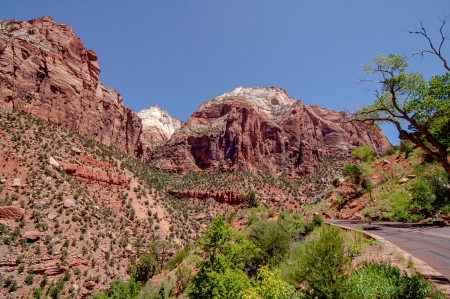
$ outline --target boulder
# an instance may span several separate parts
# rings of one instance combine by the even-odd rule
[[[51,166],[58,170],[61,170],[62,169],[60,165],[54,158],[50,156],[48,162]]]
[[[131,244],[127,244],[125,248],[125,250],[129,253],[134,253],[133,248]]]
[[[49,220],[52,220],[56,218],[57,216],[57,214],[55,213],[49,213],[47,217],[48,217]]]
[[[23,238],[27,238],[26,239],[33,242],[39,240],[40,236],[40,233],[37,231],[27,231],[23,234]]]
[[[88,281],[84,283],[84,287],[89,290],[91,290],[95,287],[96,283],[93,281]]]
[[[73,200],[69,199],[64,199],[63,203],[63,207],[66,208],[74,207],[75,206],[75,202]]]
[[[11,187],[21,187],[22,185],[21,186],[21,182],[20,178],[15,178],[12,183]]]
[[[401,184],[408,182],[410,179],[406,177],[401,179],[397,182]]]
[[[203,213],[201,213],[195,216],[195,220],[197,221],[201,220],[206,219],[206,215]]]
[[[82,150],[78,148],[73,146],[72,148],[71,146],[71,151],[72,151],[77,154],[81,154],[82,152]]]

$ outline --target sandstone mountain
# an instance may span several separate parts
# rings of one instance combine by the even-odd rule
[[[168,141],[175,131],[181,126],[182,122],[176,118],[170,116],[165,110],[161,110],[155,103],[151,107],[141,110],[135,114],[142,120],[142,132],[141,139],[144,144],[151,147],[158,145],[162,141]]]
[[[100,69],[95,51],[85,49],[82,42],[73,32],[70,26],[55,23],[51,17],[44,17],[25,22],[20,22],[16,20],[6,21],[0,21],[0,108],[8,110],[21,110],[35,117],[55,123],[60,123],[88,138],[95,139],[107,145],[115,145],[121,150],[135,156],[140,152],[140,135],[142,126],[140,120],[133,111],[125,107],[122,101],[122,96],[113,89],[103,86],[99,81]]]
[[[252,87],[248,88],[238,87],[230,93],[226,93],[202,104],[192,115],[173,135],[166,145],[157,149],[150,154],[149,161],[159,168],[169,171],[177,172],[196,171],[204,169],[219,169],[223,171],[246,171],[263,170],[273,175],[296,177],[311,173],[327,158],[349,155],[353,148],[367,144],[379,153],[392,146],[378,127],[370,128],[364,124],[352,122],[344,123],[340,121],[345,113],[310,105],[305,105],[289,97],[285,90],[273,87],[268,88]]]
[[[55,123],[60,123],[88,138],[101,142],[106,145],[112,145],[132,156],[137,157],[161,169],[174,172],[209,170],[233,171],[262,169],[270,174],[296,177],[311,173],[327,158],[348,155],[354,146],[367,144],[380,153],[391,145],[378,127],[371,131],[367,126],[357,123],[340,123],[341,113],[328,109],[305,105],[289,97],[286,91],[279,88],[239,87],[202,104],[184,124],[155,105],[136,113],[124,106],[122,96],[113,89],[103,86],[99,80],[100,70],[95,52],[84,48],[82,42],[67,25],[55,23],[50,16],[27,21],[0,21],[0,108],[10,111],[15,110],[23,111],[35,117]]]

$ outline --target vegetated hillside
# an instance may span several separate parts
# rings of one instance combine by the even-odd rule
[[[20,112],[0,111],[0,257],[0,280],[4,288],[0,289],[0,297],[15,295],[25,295],[31,289],[46,284],[45,291],[50,290],[52,285],[62,278],[66,294],[79,288],[83,294],[106,284],[117,275],[128,277],[127,271],[134,262],[138,253],[150,244],[159,241],[167,242],[168,246],[158,257],[162,260],[185,244],[196,239],[202,227],[199,222],[192,219],[197,215],[185,203],[165,193],[165,174],[148,168],[148,166],[116,149],[73,133],[63,126],[53,125]],[[13,281],[4,282],[11,276]]]
[[[450,183],[449,178],[440,164],[436,163],[428,154],[406,141],[402,141],[401,145],[388,150],[381,158],[375,160],[361,161],[355,164],[360,172],[360,179],[356,183],[351,174],[345,178],[342,174],[333,179],[333,183],[327,187],[327,197],[321,200],[313,201],[315,204],[308,205],[305,209],[306,214],[311,215],[318,212],[329,218],[360,220],[406,221],[427,223],[431,222],[450,225]]]
[[[129,277],[130,270],[140,252],[148,249],[150,244],[159,244],[158,259],[160,263],[187,244],[196,240],[213,218],[219,214],[231,215],[246,205],[240,202],[239,196],[254,190],[261,205],[281,211],[286,210],[299,211],[303,209],[303,202],[320,193],[322,186],[328,184],[341,167],[332,160],[325,164],[314,174],[295,182],[282,177],[276,178],[261,171],[254,175],[247,172],[189,173],[184,176],[166,173],[150,167],[138,159],[129,156],[115,148],[73,133],[63,126],[36,119],[20,111],[0,111],[0,257],[0,273],[7,286],[0,290],[1,294],[24,294],[42,284],[46,292],[52,292],[64,284],[65,292],[73,291],[84,295],[106,284],[115,276]],[[187,193],[179,198],[169,195],[181,190],[191,192],[204,191],[203,196]],[[236,192],[235,201],[228,201],[229,191]]]
[[[366,239],[362,233],[357,231],[345,231],[333,226],[323,224],[319,216],[308,222],[301,220],[300,215],[288,212],[277,213],[273,210],[260,207],[242,210],[225,219],[220,214],[206,230],[204,235],[195,246],[185,248],[164,265],[164,271],[153,277],[152,253],[143,254],[137,263],[129,282],[125,283],[118,279],[101,291],[93,294],[92,298],[147,298],[151,299],[164,298],[268,298],[292,299],[300,298],[444,298],[424,279],[416,275],[410,262],[402,261],[391,252],[387,252],[379,243]]]

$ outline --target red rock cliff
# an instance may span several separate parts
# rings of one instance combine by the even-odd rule
[[[121,95],[111,88],[105,87],[99,81],[100,68],[97,61],[97,56],[94,51],[85,49],[82,42],[73,32],[70,26],[55,23],[51,17],[43,17],[28,22],[15,20],[7,21],[0,21],[0,108],[10,110],[14,109],[25,111],[33,116],[55,123],[60,123],[88,138],[100,141],[108,145],[112,144],[131,155],[139,155],[141,148],[139,140],[142,126],[140,120],[133,111],[123,105]]]
[[[279,88],[240,88],[204,103],[192,115],[175,133],[166,145],[149,154],[149,158],[157,167],[170,171],[184,172],[215,168],[227,171],[252,170],[260,169],[272,174],[296,177],[313,172],[327,157],[348,156],[354,147],[367,144],[379,153],[392,145],[377,126],[372,130],[362,123],[341,123],[339,112],[315,106],[307,106],[290,98],[285,91]]]

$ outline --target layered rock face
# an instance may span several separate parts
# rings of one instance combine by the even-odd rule
[[[125,107],[122,102],[122,96],[113,89],[103,86],[99,81],[100,68],[97,61],[97,56],[94,51],[85,49],[82,42],[73,32],[70,26],[62,24],[56,24],[51,17],[43,17],[28,22],[15,20],[7,21],[0,21],[0,108],[10,110],[14,109],[24,111],[36,117],[55,123],[60,123],[88,138],[97,140],[109,145],[114,145],[131,155],[138,156],[142,150],[140,143],[141,124],[140,120],[133,111]]]
[[[164,141],[168,141],[173,134],[177,129],[181,127],[182,122],[176,118],[170,116],[165,110],[161,110],[155,103],[150,108],[144,109],[135,114],[142,120],[142,130],[141,139],[144,144],[152,147],[157,145]]]
[[[150,155],[150,159],[157,167],[169,171],[183,172],[207,169],[219,169],[223,171],[233,171],[244,170],[248,171],[263,170],[271,174],[295,177],[311,173],[327,158],[342,156],[348,156],[354,147],[367,144],[379,153],[392,146],[378,127],[370,128],[364,124],[351,122],[345,123],[340,121],[344,115],[339,112],[311,105],[307,106],[290,98],[284,90],[277,88],[238,87],[233,92],[224,94],[200,105],[198,109],[173,135],[165,147],[157,149]]]

